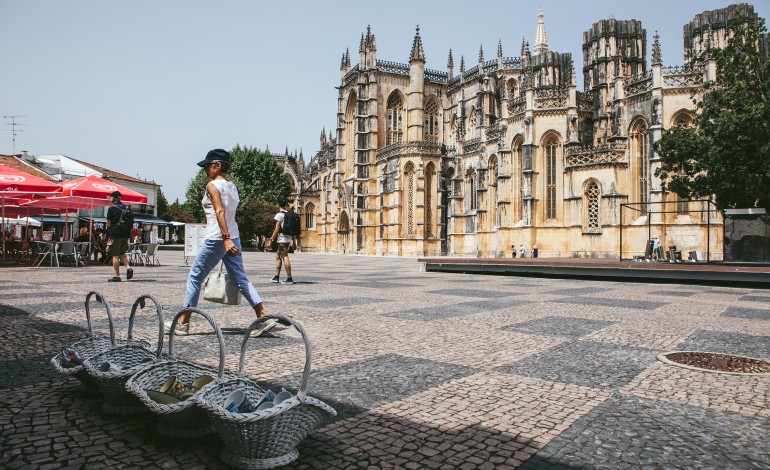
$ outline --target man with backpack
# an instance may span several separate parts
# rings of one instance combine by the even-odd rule
[[[275,283],[294,284],[291,271],[291,266],[289,258],[289,249],[296,250],[296,240],[299,235],[300,229],[300,221],[298,215],[292,211],[287,209],[288,205],[287,197],[281,196],[278,199],[278,204],[279,212],[274,216],[275,226],[271,239],[273,244],[277,244],[276,257],[276,267],[275,276],[270,280]],[[285,281],[280,281],[280,273],[282,265],[285,269],[287,277]]]
[[[107,281],[112,282],[121,282],[120,271],[120,267],[121,261],[127,268],[126,280],[130,280],[133,276],[133,270],[129,265],[129,261],[127,255],[129,244],[129,240],[133,226],[133,214],[127,206],[121,203],[122,195],[119,191],[113,191],[110,196],[113,204],[107,211],[107,225],[109,232],[109,239],[106,246],[107,255],[112,257],[112,263],[115,275]]]

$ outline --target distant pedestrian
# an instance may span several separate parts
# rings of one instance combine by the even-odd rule
[[[523,243],[520,245],[519,252],[519,258],[525,258],[526,253],[526,249]]]
[[[532,246],[532,257],[534,258],[538,258],[538,248],[536,244]]]
[[[290,245],[293,250],[296,250],[296,238],[292,235],[288,229],[284,229],[283,225],[287,215],[288,201],[286,197],[281,196],[277,199],[279,211],[274,217],[275,223],[275,227],[271,237],[272,243],[277,244],[276,257],[276,265],[275,276],[270,280],[275,283],[280,282],[280,276],[282,265],[286,271],[287,279],[281,283],[288,284],[294,284],[292,276],[291,267],[289,256]]]
[[[109,239],[107,243],[106,250],[107,254],[112,257],[112,263],[115,275],[107,281],[112,282],[121,282],[120,268],[121,262],[127,269],[126,280],[132,279],[134,273],[130,265],[126,254],[128,250],[129,239],[131,236],[131,228],[127,227],[122,223],[124,211],[129,211],[128,207],[121,203],[122,195],[119,191],[113,191],[110,196],[113,204],[108,210],[106,218],[109,232]]]
[[[516,258],[517,254],[517,250],[515,244],[513,245],[511,245],[512,257],[512,258]]]

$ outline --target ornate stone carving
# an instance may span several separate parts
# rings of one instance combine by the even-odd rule
[[[664,86],[676,87],[701,85],[703,82],[703,77],[704,67],[700,64],[693,64],[691,65],[664,67],[663,66],[662,71],[663,82]]]
[[[571,146],[565,147],[565,169],[573,169],[579,167],[585,167],[597,165],[616,164],[627,164],[626,153],[627,146],[625,142],[614,142],[607,145],[595,146]]]

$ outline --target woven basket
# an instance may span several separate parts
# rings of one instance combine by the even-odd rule
[[[131,415],[146,412],[147,408],[141,403],[137,397],[126,390],[126,383],[130,377],[141,370],[154,364],[160,362],[163,347],[164,329],[164,321],[163,310],[159,301],[151,295],[142,295],[134,302],[129,319],[127,344],[96,355],[84,361],[85,370],[97,384],[100,391],[104,397],[104,402],[102,408],[105,413],[116,415]],[[133,343],[132,334],[134,319],[138,308],[145,308],[147,298],[154,303],[157,315],[159,332],[155,352],[148,349],[142,344]],[[123,366],[121,370],[109,371],[104,371],[99,368],[105,363]]]
[[[111,306],[102,293],[94,291],[92,291],[87,294],[85,302],[85,310],[89,337],[73,344],[70,347],[76,350],[81,359],[84,361],[96,355],[114,348],[119,345],[123,345],[128,344],[126,340],[115,341],[114,323]],[[68,368],[62,366],[58,359],[58,355],[52,358],[50,362],[53,366],[60,374],[74,377],[81,381],[88,389],[96,390],[97,384],[93,377],[88,374],[83,364]],[[90,304],[93,297],[104,306],[107,312],[110,336],[97,336],[93,329],[90,312]],[[151,346],[145,342],[141,342],[137,344],[144,344],[148,348]]]
[[[169,334],[169,351],[167,359],[145,368],[131,376],[126,383],[126,389],[140,400],[158,419],[156,430],[162,436],[177,438],[189,438],[203,436],[214,432],[207,415],[199,405],[195,397],[216,383],[228,379],[232,379],[236,375],[224,373],[225,352],[224,347],[224,338],[220,328],[211,316],[201,309],[190,307],[186,307],[179,311],[173,319]],[[209,321],[215,331],[219,344],[220,356],[219,367],[217,372],[192,363],[176,359],[173,352],[174,334],[179,318],[187,312],[200,314]],[[184,384],[190,384],[202,375],[215,376],[214,381],[206,385],[191,398],[172,404],[161,404],[150,398],[146,390],[159,390],[169,377],[174,376]]]
[[[299,456],[297,446],[325,417],[337,415],[335,410],[320,400],[307,396],[306,392],[311,366],[312,347],[306,332],[300,323],[290,317],[279,315],[268,315],[254,321],[245,334],[241,348],[238,378],[215,384],[198,394],[196,398],[200,404],[210,415],[215,429],[225,446],[219,457],[230,466],[243,469],[268,469],[288,464]],[[257,404],[265,392],[259,385],[244,376],[245,355],[251,332],[261,323],[271,318],[295,327],[300,333],[304,342],[306,352],[304,368],[298,393],[294,396],[269,409],[244,413],[233,413],[224,408],[224,403],[234,390],[242,390],[251,404]]]

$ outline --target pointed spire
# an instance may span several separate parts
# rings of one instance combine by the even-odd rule
[[[452,50],[451,47],[449,51],[447,67],[449,68],[453,68],[454,66]]]
[[[346,61],[346,55],[344,52],[342,55],[341,61],[340,70],[344,70],[345,69]]]
[[[460,67],[460,74],[461,76],[465,74],[465,67],[464,60],[464,56],[461,56]]]
[[[662,59],[661,48],[659,39],[659,35],[656,30],[654,34],[654,39],[652,49],[652,65],[662,65]]]
[[[346,57],[345,62],[345,66],[348,68],[352,67],[351,66],[351,62],[350,57],[349,48],[346,48],[346,52],[345,55]]]
[[[478,59],[479,63],[483,63],[484,62],[484,58],[483,45],[480,45],[480,47]]]
[[[535,55],[543,53],[548,52],[547,38],[546,31],[543,19],[544,16],[541,8],[538,15],[538,21],[536,33],[536,40],[534,48]]]
[[[498,58],[502,58],[503,56],[502,46],[501,39],[498,40],[497,56]]]
[[[419,25],[417,25],[410,57],[410,61],[425,61],[425,58],[423,46],[419,32],[420,30]]]
[[[368,47],[373,50],[376,50],[376,44],[374,35],[371,32],[371,28],[368,24],[365,42],[365,47]]]
[[[364,52],[365,48],[365,41],[364,43],[365,38],[363,32],[361,35],[360,43],[359,52]]]
[[[528,51],[527,50],[528,48],[525,37],[522,37],[521,49],[520,56],[522,58],[526,56]]]

